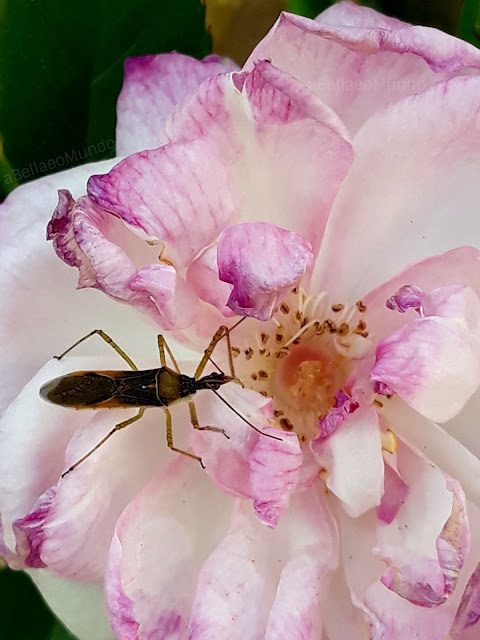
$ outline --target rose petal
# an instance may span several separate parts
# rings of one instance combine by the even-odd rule
[[[406,96],[423,91],[435,83],[460,72],[471,73],[470,68],[480,69],[480,55],[473,46],[434,29],[410,25],[389,19],[364,7],[352,8],[342,3],[317,17],[315,21],[283,12],[275,25],[254,50],[245,64],[244,70],[250,71],[257,60],[268,59],[276,66],[297,78],[339,114],[349,131],[356,132],[371,115]],[[300,62],[298,56],[299,49],[302,53]]]
[[[397,457],[399,468],[409,487],[409,495],[391,524],[378,526],[379,542],[376,551],[387,564],[381,579],[383,584],[404,598],[422,607],[435,607],[444,602],[453,591],[468,551],[470,540],[466,510],[465,497],[459,484],[443,474],[420,456],[400,442]],[[417,517],[421,509],[422,518]]]
[[[340,190],[332,210],[329,227],[316,268],[312,286],[328,290],[335,300],[356,299],[416,260],[470,243],[476,235],[476,203],[480,197],[480,183],[476,180],[480,159],[480,121],[477,116],[478,97],[480,93],[480,78],[460,77],[436,84],[428,90],[402,100],[371,117],[357,134],[354,141],[356,155],[350,171]],[[378,139],[396,152],[387,168],[378,153]],[[420,284],[411,279],[400,284]],[[348,261],[343,260],[344,255],[350,256]]]
[[[384,486],[384,493],[381,499],[380,505],[376,508],[377,517],[384,523],[389,524],[394,520],[397,515],[399,510],[404,503],[409,491],[407,483],[402,478],[398,472],[389,464],[385,461]]]
[[[178,267],[187,266],[201,249],[209,245],[233,219],[237,207],[232,192],[228,170],[213,141],[204,137],[182,144],[168,144],[161,148],[131,155],[115,167],[109,174],[92,176],[88,182],[88,193],[95,203],[119,217],[140,235],[152,242],[164,242],[166,257]],[[208,158],[209,162],[199,162],[199,158]]]
[[[319,465],[324,468],[327,474],[326,485],[341,501],[347,513],[354,518],[359,516],[380,503],[383,487],[384,466],[383,462],[378,417],[374,409],[370,408],[360,407],[357,411],[348,417],[339,429],[325,440],[318,436],[311,441],[311,448]]]
[[[165,128],[166,121],[176,106],[180,104],[190,92],[197,88],[205,79],[218,73],[234,71],[238,68],[232,61],[215,55],[209,56],[200,61],[185,55],[173,53],[135,57],[126,59],[124,65],[124,83],[117,102],[116,146],[118,155],[129,155],[138,151],[155,148],[167,142],[168,138]]]
[[[455,618],[450,633],[451,640],[463,640],[466,638],[465,633],[468,630],[473,631],[473,627],[477,625],[480,620],[480,562],[471,576],[463,594],[462,599],[456,613]]]
[[[128,354],[134,346],[136,355],[150,354],[156,333],[126,307],[119,309],[119,305],[91,290],[75,291],[75,271],[61,264],[50,244],[45,242],[45,229],[58,200],[57,190],[66,187],[78,198],[85,190],[86,181],[91,172],[108,170],[118,160],[111,160],[97,164],[87,165],[39,179],[17,188],[0,206],[0,288],[5,299],[9,299],[9,304],[0,306],[0,337],[2,345],[2,357],[0,361],[0,412],[20,392],[22,387],[54,353],[59,352],[96,327],[112,333]],[[105,353],[105,348],[94,339],[82,347],[85,351]],[[52,321],[52,309],[56,309],[60,298],[63,304],[59,317]],[[138,331],[131,332],[132,320],[139,327]]]
[[[233,502],[217,491],[213,492],[209,479],[196,462],[179,456],[167,469],[157,476],[135,498],[125,510],[119,519],[109,555],[106,577],[107,608],[112,625],[118,637],[145,640],[152,637],[178,639],[184,639],[195,589],[195,579],[202,563],[213,549],[218,536],[226,529]]]
[[[253,506],[260,521],[272,528],[276,526],[281,516],[288,507],[291,496],[297,487],[300,479],[300,470],[302,465],[303,457],[298,438],[295,433],[283,433],[272,427],[264,429],[264,433],[271,435],[282,440],[265,437],[259,437],[250,457],[250,490],[254,501]]]
[[[63,576],[83,580],[95,580],[103,574],[106,555],[118,517],[124,508],[145,484],[156,470],[172,455],[166,447],[163,430],[158,428],[164,420],[162,412],[151,410],[140,421],[116,433],[92,455],[45,493],[37,502],[26,516],[16,522],[18,548],[30,566],[47,566]],[[66,452],[64,468],[68,468],[94,447],[117,423],[134,415],[133,411],[114,410],[110,411],[98,411],[89,421],[88,414],[83,413],[83,424],[72,439]],[[56,406],[56,411],[69,412]],[[181,422],[176,419],[176,426],[181,428]]]
[[[376,351],[376,361],[371,373],[372,379],[385,384],[425,417],[438,422],[444,422],[457,414],[473,394],[480,383],[480,355],[479,350],[469,333],[456,322],[436,317],[418,319],[378,343]]]
[[[195,259],[189,266],[187,270],[186,280],[194,290],[196,295],[201,299],[217,308],[225,317],[234,316],[234,313],[226,306],[232,287],[219,279],[217,259],[217,246],[211,246],[204,251],[201,256]]]
[[[231,164],[240,204],[238,221],[267,221],[291,230],[308,238],[316,253],[321,242],[332,202],[352,160],[352,148],[344,126],[335,114],[293,77],[277,69],[267,61],[260,61],[251,74],[234,75],[233,79],[219,76],[206,81],[175,115],[172,125],[172,135],[187,140],[203,135],[215,140],[225,161]]]
[[[290,288],[298,283],[308,268],[313,257],[310,244],[300,236],[272,224],[256,222],[234,225],[226,230],[221,236],[218,247],[219,279],[234,285],[227,304],[236,314],[253,317],[263,321],[269,320]]]

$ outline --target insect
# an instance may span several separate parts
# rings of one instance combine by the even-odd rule
[[[188,402],[191,424],[197,430],[217,432],[229,438],[224,429],[212,426],[200,426],[193,397],[199,391],[205,389],[210,390],[235,413],[251,427],[262,435],[281,440],[272,435],[264,433],[252,424],[224,399],[217,391],[221,386],[233,381],[242,384],[235,376],[230,338],[230,329],[222,325],[216,332],[207,347],[192,377],[182,374],[171,351],[162,335],[157,335],[157,339],[161,368],[139,370],[132,360],[104,331],[96,329],[84,336],[55,358],[59,360],[87,339],[96,334],[117,352],[129,366],[131,370],[77,371],[58,377],[44,384],[40,390],[40,396],[51,403],[77,409],[102,409],[139,407],[139,411],[136,415],[115,425],[113,429],[89,451],[62,474],[62,478],[77,467],[98,449],[116,432],[141,419],[148,407],[162,407],[166,416],[166,435],[167,445],[171,450],[199,461],[204,466],[200,457],[173,445],[172,418],[169,407],[178,402],[184,401]],[[217,344],[224,337],[226,338],[231,376],[220,371],[202,375]],[[170,358],[174,368],[168,367],[166,363],[166,352]]]

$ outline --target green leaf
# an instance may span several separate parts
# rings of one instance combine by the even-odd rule
[[[55,622],[52,628],[48,637],[48,640],[75,640],[75,637],[70,633],[68,631],[65,627],[58,622]]]
[[[480,0],[465,0],[460,22],[459,37],[477,46],[480,46]]]
[[[199,0],[87,0],[66,4],[64,0],[0,0],[0,133],[16,182],[22,182],[87,161],[112,154],[115,124],[115,104],[122,81],[123,60],[127,56],[176,50],[200,57],[209,52],[210,40],[204,26],[204,8]]]
[[[293,13],[311,18],[314,18],[324,10],[333,4],[335,4],[335,0],[288,0],[288,10]]]

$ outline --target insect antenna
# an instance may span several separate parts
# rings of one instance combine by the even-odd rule
[[[250,422],[240,413],[222,396],[210,385],[206,384],[222,402],[227,406],[239,417],[248,425],[254,430],[261,435],[267,437],[271,438],[276,440],[283,441],[283,439],[270,434],[266,433],[262,431],[256,427]]]

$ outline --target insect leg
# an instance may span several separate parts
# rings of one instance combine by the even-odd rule
[[[73,470],[77,467],[91,455],[109,439],[114,433],[139,420],[143,415],[146,409],[145,407],[141,407],[136,415],[126,420],[119,423],[93,448],[66,471],[61,475],[62,479],[64,477]]]
[[[166,362],[165,351],[167,352],[177,373],[180,373],[180,370],[171,350],[170,349],[166,341],[160,333],[157,337],[161,366],[164,367],[166,366]]]
[[[222,339],[226,332],[228,333],[228,328],[222,324],[216,332],[207,348],[205,349],[204,354],[195,372],[194,377],[196,379],[200,378],[208,362],[210,357],[219,341]]]
[[[170,412],[168,408],[164,407],[166,418],[166,431],[167,445],[169,449],[178,453],[184,455],[193,459],[197,460],[203,468],[205,468],[201,458],[191,453],[175,447],[173,444],[172,425],[172,417]]]
[[[68,353],[90,337],[97,334],[123,358],[131,368],[133,370],[139,370],[135,364],[119,346],[102,330],[96,329],[84,336],[58,356],[54,356],[54,358],[60,360]]]
[[[228,439],[231,439],[226,432],[222,428],[210,426],[200,426],[197,415],[195,406],[194,401],[191,401],[187,404],[189,405],[190,417],[192,425],[195,429],[200,430],[204,430],[221,433]]]

